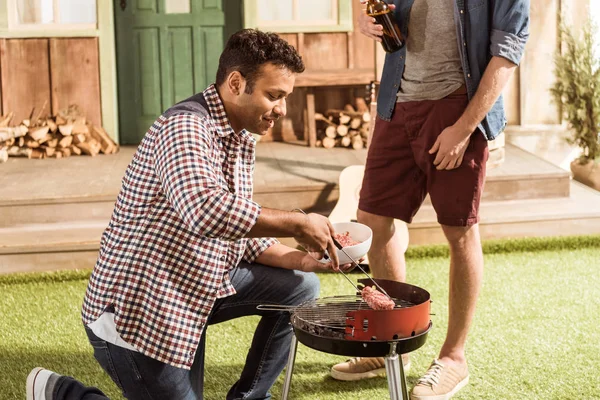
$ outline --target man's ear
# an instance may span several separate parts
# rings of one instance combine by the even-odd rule
[[[245,91],[246,81],[239,71],[234,71],[229,74],[227,81],[227,86],[229,91],[235,96],[242,94]]]

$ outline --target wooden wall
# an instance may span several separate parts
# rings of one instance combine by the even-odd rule
[[[560,44],[558,33],[558,15],[561,4],[561,0],[532,0],[530,8],[530,35],[520,67],[520,75],[521,85],[520,90],[521,100],[520,125],[544,124],[559,124],[561,120],[558,110],[550,96],[549,90],[554,82],[554,55]]]
[[[279,121],[271,133],[262,138],[263,141],[278,140],[288,141],[305,140],[305,127],[304,112],[306,108],[306,91],[314,91],[316,112],[320,112],[330,108],[341,108],[347,103],[352,103],[355,96],[363,97],[367,95],[366,84],[377,79],[376,60],[376,43],[363,35],[356,28],[351,32],[317,33],[279,33],[279,35],[295,47],[302,57],[306,67],[306,71],[298,76],[294,92],[288,100],[287,117]],[[363,12],[359,1],[352,1],[353,9],[354,26],[356,27],[358,14]]]
[[[559,109],[551,97],[549,91],[555,81],[554,70],[554,55],[561,48],[561,44],[558,31],[559,15],[563,15],[567,24],[575,28],[583,26],[589,15],[588,5],[591,0],[530,0],[530,35],[522,61],[504,92],[506,110],[509,125],[519,125],[527,129],[528,126],[534,128],[539,125],[560,125],[562,121]]]
[[[42,115],[54,114],[72,104],[77,104],[88,120],[97,125],[102,125],[99,71],[98,38],[36,38],[34,39],[0,39],[0,80],[1,114],[14,113],[12,124],[18,123],[29,116],[34,108],[36,116],[45,107]]]

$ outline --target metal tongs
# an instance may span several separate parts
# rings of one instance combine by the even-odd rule
[[[355,260],[346,252],[341,244],[333,236],[332,239],[336,247],[340,250],[351,260],[353,265],[359,269],[368,279],[372,281],[379,291],[386,295],[389,299],[393,301],[393,299],[374,279],[361,267],[359,263]],[[347,275],[342,269],[337,270],[355,287],[358,292],[362,292]]]
[[[390,300],[394,300],[372,277],[361,267],[359,263],[346,252],[343,247],[335,238],[336,237],[331,236],[331,237],[336,248],[343,252],[351,261],[353,265],[359,269],[368,279],[372,281],[379,291],[386,295]],[[342,269],[337,269],[352,285],[357,291],[357,292],[361,293],[362,291],[347,275]],[[298,208],[292,211],[298,211],[306,215],[306,214],[303,210]],[[326,250],[325,251],[324,259],[329,259],[329,257]]]

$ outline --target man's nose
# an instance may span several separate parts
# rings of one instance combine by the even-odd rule
[[[279,116],[279,117],[283,117],[285,116],[287,112],[286,105],[286,100],[282,98],[281,102],[274,107],[273,112]]]

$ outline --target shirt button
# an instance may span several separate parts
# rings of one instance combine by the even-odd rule
[[[471,76],[471,74],[467,74],[467,77],[470,78]]]
[[[466,42],[463,42],[463,46],[466,46],[467,45]]]
[[[464,14],[464,10],[461,9],[460,12],[462,14]]]
[[[223,261],[225,261],[226,257],[224,255],[219,258]]]

